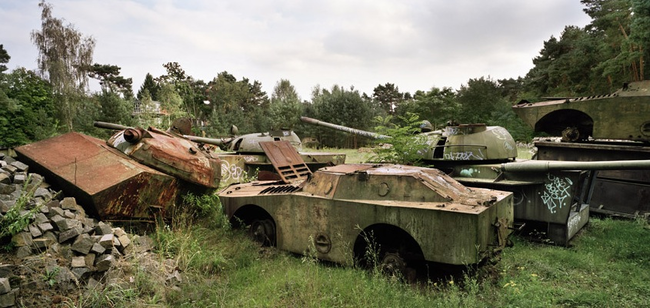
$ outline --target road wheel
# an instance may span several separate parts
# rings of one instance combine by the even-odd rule
[[[249,232],[252,238],[257,242],[264,246],[275,246],[275,227],[272,221],[268,219],[264,219],[262,220],[254,220],[251,225]]]
[[[406,263],[402,257],[396,252],[392,252],[390,253],[386,253],[382,256],[380,266],[381,271],[387,275],[399,277],[403,277],[406,269]]]

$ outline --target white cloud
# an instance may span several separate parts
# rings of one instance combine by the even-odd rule
[[[566,25],[583,26],[590,21],[578,0],[519,1],[515,0],[473,1],[468,0],[348,1],[343,0],[329,1],[285,0],[281,1],[137,0],[50,0],[55,17],[64,19],[85,35],[91,35],[96,39],[95,62],[121,66],[124,77],[132,77],[136,91],[147,73],[157,76],[164,73],[163,62],[179,62],[188,74],[197,79],[210,80],[220,72],[227,71],[237,77],[260,81],[268,94],[280,79],[289,79],[304,99],[309,99],[311,90],[316,85],[326,88],[336,84],[368,93],[378,84],[393,83],[403,91],[429,90],[433,86],[458,88],[469,79],[488,75],[496,79],[523,76],[532,66],[532,58],[537,56],[543,45],[552,35],[558,37]],[[34,69],[37,52],[29,37],[30,31],[40,28],[40,11],[37,0],[3,0],[0,4],[0,39],[12,58],[8,67],[23,66]]]

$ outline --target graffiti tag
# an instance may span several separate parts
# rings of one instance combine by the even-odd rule
[[[242,167],[238,166],[235,164],[231,164],[227,161],[222,159],[221,170],[222,181],[226,182],[231,181],[237,181],[241,180],[244,175],[245,177],[245,173]]]
[[[568,178],[561,178],[553,175],[549,173],[547,176],[549,181],[545,186],[545,190],[541,197],[543,202],[547,207],[551,213],[556,213],[557,209],[561,209],[564,205],[565,201],[570,195],[569,190],[574,183]]]

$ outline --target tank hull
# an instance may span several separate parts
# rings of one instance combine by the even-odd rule
[[[78,133],[72,132],[66,134],[16,148],[17,157],[30,166],[30,170],[44,175],[55,188],[62,190],[65,195],[74,196],[90,215],[106,220],[136,220],[153,221],[157,215],[164,215],[172,210],[180,191],[186,188],[184,184],[176,178],[153,169],[130,159],[122,153],[108,146],[105,141]]]

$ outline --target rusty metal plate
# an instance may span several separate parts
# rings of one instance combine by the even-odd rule
[[[121,219],[141,219],[148,220],[153,218],[152,208],[160,209],[164,212],[167,208],[173,206],[181,184],[173,177],[138,163],[106,145],[103,140],[73,132],[16,148],[20,160],[28,164],[30,169],[45,176],[48,181],[57,186],[68,196],[74,196],[89,214],[108,220]]]
[[[310,170],[294,147],[287,141],[270,141],[265,142],[260,142],[260,145],[278,173],[280,175],[284,182],[288,183],[295,180],[308,178],[307,177],[312,174]]]

